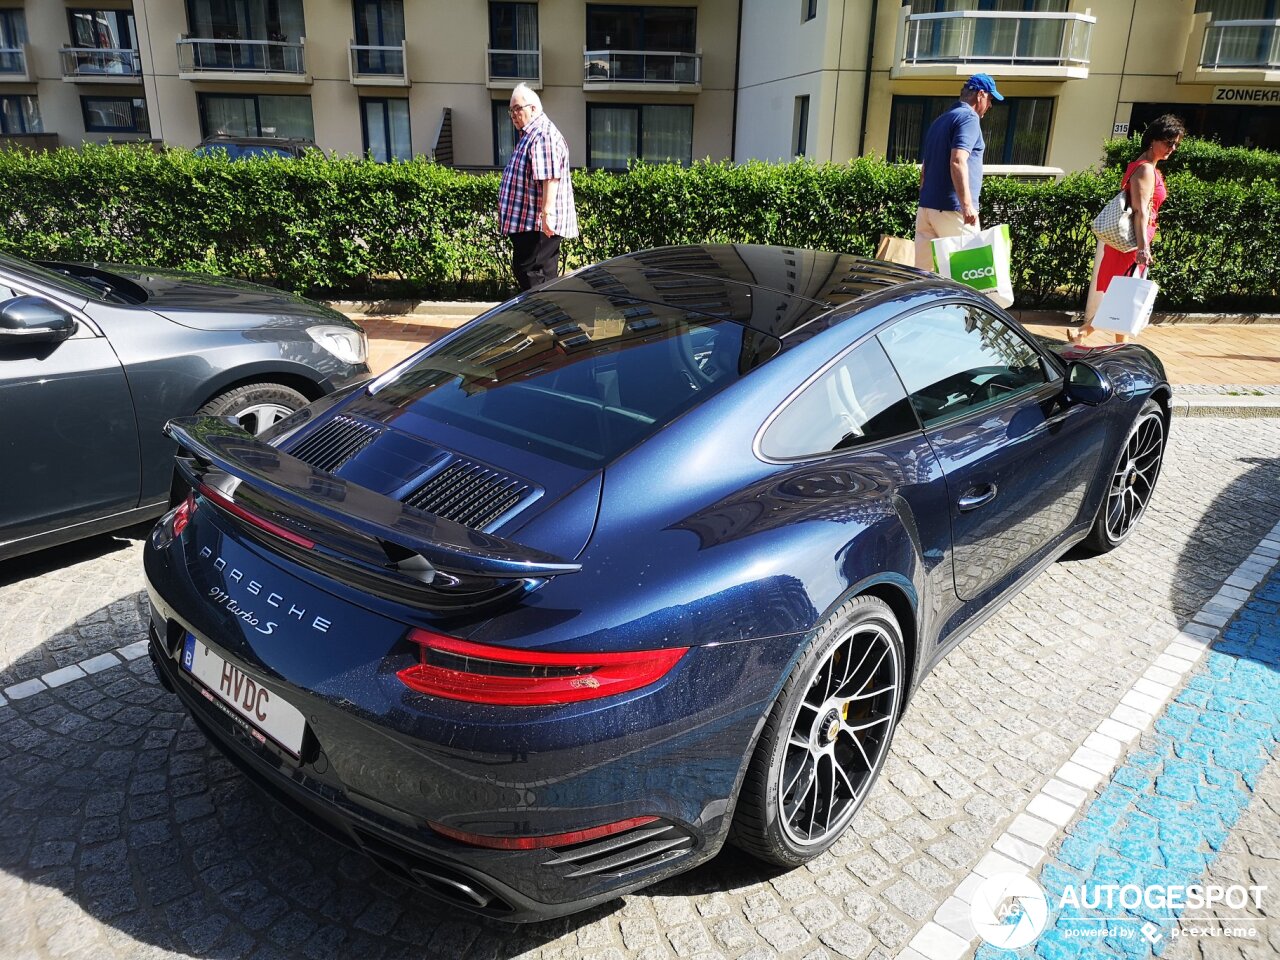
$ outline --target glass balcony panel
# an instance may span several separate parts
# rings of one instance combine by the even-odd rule
[[[1074,14],[1026,14],[992,11],[948,11],[940,13],[910,15],[907,20],[903,62],[914,64],[941,63],[980,63],[1053,66],[1087,65],[1092,22]]]
[[[179,57],[180,73],[273,73],[305,75],[303,45],[288,42],[195,39],[179,40]]]
[[[1205,41],[1201,62],[1202,67],[1214,69],[1280,69],[1280,21],[1225,21],[1217,24],[1211,22],[1205,34]]]
[[[356,74],[362,76],[384,76],[403,77],[405,73],[405,60],[403,48],[399,46],[357,46],[352,47],[355,56]]]
[[[536,50],[494,50],[489,50],[489,75],[490,79],[541,80],[541,53]]]
[[[63,75],[69,77],[110,76],[139,76],[141,72],[141,64],[138,51],[127,49],[95,48],[64,48],[60,51]]]
[[[26,76],[26,64],[24,51],[20,48],[0,48],[0,77],[7,75],[13,75]]]
[[[587,82],[659,83],[700,84],[700,55],[674,52],[597,50],[586,52],[584,56],[584,77]]]

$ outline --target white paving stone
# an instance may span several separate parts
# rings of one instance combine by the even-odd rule
[[[1162,710],[1165,704],[1163,699],[1147,695],[1132,689],[1120,700],[1120,704],[1134,709],[1149,715],[1154,714]]]
[[[910,942],[909,946],[927,960],[958,960],[968,952],[970,941],[952,932],[933,922],[928,922]]]
[[[1142,732],[1139,728],[1124,724],[1108,717],[1099,723],[1097,731],[1098,735],[1126,745],[1130,743]],[[1089,745],[1089,738],[1086,738],[1085,745]]]
[[[1027,867],[1036,867],[1047,854],[1043,848],[1006,832],[999,837],[992,846],[995,851],[1011,858]]]
[[[1069,783],[1087,790],[1092,790],[1100,784],[1111,771],[1101,772],[1090,769],[1069,761],[1064,763],[1057,773],[1057,777]]]
[[[1059,827],[1064,827],[1073,819],[1077,812],[1076,807],[1042,793],[1032,799],[1027,806],[1027,811],[1033,815],[1049,821]]]
[[[140,640],[118,649],[116,652],[127,661],[132,661],[146,655],[148,650],[148,640]]]
[[[10,700],[21,700],[48,689],[40,679],[33,678],[8,687],[4,692],[5,696]]]
[[[1026,840],[1038,846],[1047,848],[1057,832],[1057,827],[1053,824],[1025,813],[1019,815],[1013,820],[1008,829],[1008,833]]]
[[[953,896],[943,902],[938,908],[935,914],[935,920],[939,925],[967,941],[971,941],[977,937],[977,932],[973,925],[971,904]]]
[[[1074,763],[1105,775],[1109,774],[1115,769],[1115,759],[1099,752],[1086,747],[1082,747],[1077,749],[1070,759]]]
[[[40,678],[50,689],[58,687],[77,679],[83,678],[86,674],[78,665],[72,664],[45,674]]]
[[[1131,687],[1135,691],[1140,692],[1158,699],[1162,702],[1167,701],[1174,692],[1174,688],[1145,678],[1141,678]]]
[[[1083,746],[1109,757],[1118,758],[1126,749],[1126,743],[1100,732],[1094,732],[1084,739]]]
[[[1181,674],[1158,667],[1152,666],[1143,675],[1143,677],[1165,685],[1171,687],[1181,688]]]
[[[1054,777],[1041,789],[1044,793],[1054,798],[1077,807],[1083,804],[1088,795],[1088,792],[1076,786],[1066,783]]]
[[[121,661],[112,653],[108,652],[88,660],[84,661],[79,665],[83,668],[86,673],[93,674],[120,665]]]

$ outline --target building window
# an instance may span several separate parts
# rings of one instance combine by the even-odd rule
[[[688,167],[692,159],[693,106],[689,105],[588,104],[588,167],[624,170],[632,159],[640,159],[653,163],[674,162]]]
[[[253,95],[198,93],[198,99],[202,136],[274,137],[314,139],[314,125],[310,97],[305,95]]]
[[[150,134],[149,121],[145,100],[141,98],[119,97],[95,97],[81,96],[81,104],[86,132],[124,132],[146,134]]]
[[[22,52],[22,48],[28,38],[23,10],[0,10],[0,79],[6,74],[22,74],[25,69]]]
[[[361,102],[365,153],[379,162],[411,159],[412,155],[409,115],[409,103],[407,99],[387,98],[363,98]]]
[[[817,0],[802,0],[802,22],[806,22],[815,19],[817,14]]]
[[[810,98],[809,95],[795,97],[795,103],[793,125],[793,155],[797,157],[803,157],[807,155]]]
[[[0,95],[0,134],[31,134],[44,132],[36,96],[30,95]]]
[[[505,167],[513,151],[517,139],[517,135],[509,114],[509,100],[493,100],[492,105],[492,110],[494,145],[494,165],[500,167]]]
[[[696,21],[697,9],[693,7],[657,7],[588,3],[587,8],[587,47],[592,50],[653,51],[695,53],[696,49]]]
[[[111,49],[133,49],[135,33],[133,12],[125,10],[112,10],[69,8],[67,12],[72,47],[82,48]]]
[[[404,17],[403,0],[355,0],[353,8],[355,17],[355,45],[363,49],[356,50],[357,69],[360,75],[404,76],[403,44],[406,39]]]
[[[529,2],[500,2],[492,0],[489,4],[489,46],[490,50],[489,75],[494,78],[533,80],[540,78],[538,17],[537,3]]]
[[[187,0],[188,20],[191,37],[204,39],[253,40],[298,43],[305,34],[302,0],[193,0]]]
[[[994,103],[981,123],[986,144],[984,164],[1044,165],[1052,124],[1053,98],[1017,98],[1007,97],[1004,101]],[[899,162],[916,162],[920,160],[925,136],[932,121],[955,102],[955,98],[894,96],[892,106],[889,137],[888,160]]]

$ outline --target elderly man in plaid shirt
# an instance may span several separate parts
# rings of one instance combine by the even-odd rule
[[[508,111],[520,137],[503,172],[499,195],[499,221],[502,234],[511,236],[513,245],[513,270],[521,290],[527,290],[557,276],[561,238],[576,238],[578,232],[567,146],[561,133],[543,112],[538,95],[524,83],[513,90]]]

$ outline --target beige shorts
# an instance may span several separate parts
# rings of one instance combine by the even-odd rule
[[[959,212],[920,207],[917,212],[915,239],[915,265],[920,269],[932,271],[933,266],[932,241],[938,238],[971,235],[981,231],[980,223],[969,225],[964,223],[963,215]]]

